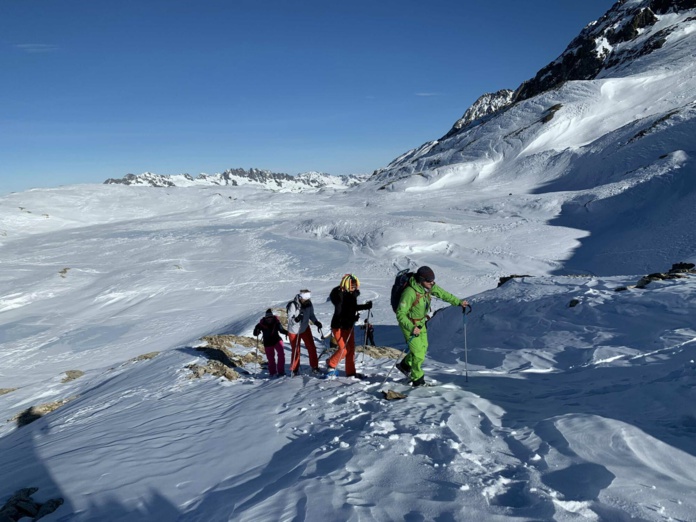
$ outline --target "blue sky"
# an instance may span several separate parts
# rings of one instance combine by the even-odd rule
[[[221,172],[229,168],[258,168],[293,174],[313,170],[335,174],[370,173],[410,149],[442,136],[481,94],[517,86],[559,55],[586,24],[602,16],[615,3],[610,0],[499,0],[495,2],[388,0],[319,1],[241,0],[1,0],[0,5],[0,68],[5,76],[0,84],[0,193],[77,183],[97,183],[129,173],[192,174]]]

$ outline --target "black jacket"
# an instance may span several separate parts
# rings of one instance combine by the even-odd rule
[[[272,320],[267,320],[264,316],[254,328],[253,335],[258,336],[261,332],[263,335],[263,343],[265,347],[275,346],[281,340],[280,333],[287,335],[288,333],[286,329],[282,325],[277,317],[273,315]]]
[[[357,304],[358,291],[354,292],[347,291],[339,286],[337,286],[330,292],[330,299],[335,308],[331,323],[331,329],[343,329],[347,330],[353,328],[358,318],[357,311],[371,309],[373,303],[369,302],[362,305]]]

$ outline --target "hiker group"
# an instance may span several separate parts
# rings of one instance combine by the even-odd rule
[[[310,325],[311,321],[318,329],[324,340],[323,324],[316,318],[309,289],[302,289],[287,305],[287,330],[269,308],[254,329],[253,333],[256,338],[261,334],[268,364],[268,372],[271,377],[286,376],[284,346],[281,334],[286,335],[289,341],[291,354],[290,371],[293,376],[300,374],[300,347],[304,344],[309,360],[311,373],[318,376],[337,377],[339,364],[345,360],[345,376],[361,379],[365,376],[356,371],[355,358],[356,324],[360,317],[359,312],[368,310],[368,316],[361,328],[365,330],[365,345],[369,342],[374,346],[373,327],[369,320],[372,300],[358,305],[360,282],[354,274],[345,274],[338,285],[331,290],[329,299],[335,308],[331,322],[331,343],[336,349],[327,361],[325,371],[319,367],[319,360],[322,354],[318,355]],[[431,299],[435,297],[455,306],[468,307],[469,303],[463,299],[459,299],[436,284],[433,269],[423,265],[414,273],[402,270],[397,276],[392,288],[391,303],[408,348],[406,356],[394,366],[408,377],[412,386],[426,385],[422,366],[428,349],[427,322],[430,317]]]

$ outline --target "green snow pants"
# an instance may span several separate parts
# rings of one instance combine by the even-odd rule
[[[405,358],[406,363],[411,367],[411,372],[410,376],[411,380],[417,380],[424,376],[422,365],[426,357],[428,345],[427,329],[423,328],[417,337],[412,337],[410,331],[409,333],[403,332],[408,345],[409,351]]]

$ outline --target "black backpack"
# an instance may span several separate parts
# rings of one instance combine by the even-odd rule
[[[395,278],[391,291],[391,305],[394,312],[397,310],[401,297],[403,291],[407,285],[411,277],[415,276],[415,274],[407,269],[403,269],[398,272]]]

